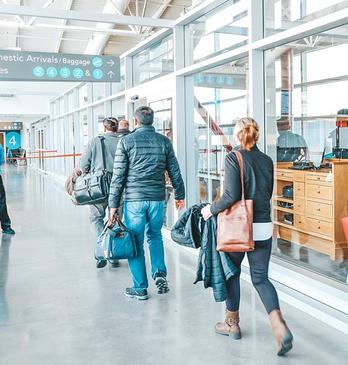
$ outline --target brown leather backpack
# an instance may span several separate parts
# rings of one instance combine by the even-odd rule
[[[242,193],[241,200],[235,203],[229,208],[218,214],[217,223],[217,251],[226,252],[245,252],[254,250],[253,229],[253,200],[245,200],[244,173],[244,162],[240,151],[235,152],[240,168],[241,187]]]

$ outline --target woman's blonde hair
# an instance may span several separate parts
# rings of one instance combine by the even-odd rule
[[[256,144],[259,138],[260,133],[259,132],[259,126],[257,122],[252,118],[249,117],[239,118],[236,124],[235,128],[237,128],[237,132],[236,135],[241,144],[242,148],[249,150]]]

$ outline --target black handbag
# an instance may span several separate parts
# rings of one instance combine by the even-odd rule
[[[107,259],[111,260],[130,259],[136,257],[138,253],[134,236],[133,232],[126,228],[126,227],[122,222],[118,214],[113,225],[107,229],[108,240],[107,245]]]
[[[78,205],[90,205],[102,203],[106,201],[108,197],[109,193],[110,180],[106,169],[105,146],[104,141],[104,137],[99,137],[101,145],[102,156],[103,162],[103,170],[89,172],[77,177],[75,184],[74,191],[74,197]]]

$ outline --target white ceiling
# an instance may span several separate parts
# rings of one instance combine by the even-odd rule
[[[150,27],[122,26],[115,24],[107,24],[78,21],[68,21],[61,19],[42,18],[27,16],[7,16],[0,14],[0,49],[16,49],[24,51],[74,53],[95,53],[119,55],[131,48],[157,30]],[[169,19],[176,19],[197,1],[192,0],[74,0],[0,0],[0,5],[21,5],[39,8],[71,10],[97,13],[109,13]],[[49,100],[72,87],[73,83],[43,82],[0,82],[0,119],[15,118],[25,120],[35,118],[39,118],[47,113],[48,105],[45,104],[44,113],[19,113],[15,105],[29,106],[35,104],[35,98],[40,103],[47,99],[47,104]],[[110,28],[112,33],[116,30],[127,30],[128,35],[110,35]],[[96,28],[103,28],[103,33],[92,31]],[[1,97],[1,94],[13,94],[13,97]],[[13,105],[13,113],[7,110]],[[80,27],[80,29],[71,29],[71,27]],[[6,107],[6,114],[1,114]],[[18,103],[14,102],[18,97]]]
[[[27,16],[6,16],[0,14],[0,50],[15,47],[25,51],[58,52],[67,53],[84,53],[89,43],[94,40],[97,34],[92,28],[100,27],[100,23],[96,23],[80,21],[67,21],[63,19],[38,18]],[[169,19],[176,19],[193,4],[191,0],[91,0],[0,0],[0,4],[23,5],[38,8],[69,10],[97,13],[109,13]],[[137,27],[116,25],[111,24],[108,29],[133,31],[129,36],[119,35],[113,36],[111,40],[111,47],[106,43],[100,53],[119,55],[139,42],[156,30],[149,27]],[[82,27],[87,29],[72,30],[68,27]],[[44,25],[60,28],[59,29],[43,28]]]
[[[0,81],[0,94],[32,95],[45,95],[54,97],[60,94],[75,85],[75,83],[57,82],[33,82],[5,81]]]
[[[68,89],[74,86],[74,83],[54,82],[5,82],[3,80],[0,84],[0,120],[11,121],[31,122],[36,121],[49,114],[49,101],[58,96]]]

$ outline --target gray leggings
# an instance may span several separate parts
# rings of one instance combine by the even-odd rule
[[[257,291],[268,313],[269,313],[276,309],[279,309],[279,302],[277,293],[274,287],[268,278],[268,270],[272,245],[272,238],[264,241],[255,241],[255,250],[247,253],[250,269],[251,278],[253,285]],[[230,311],[238,311],[240,302],[240,269],[231,279],[226,282],[227,291],[226,308]],[[227,253],[235,265],[240,268],[242,260],[243,260],[245,253]]]

